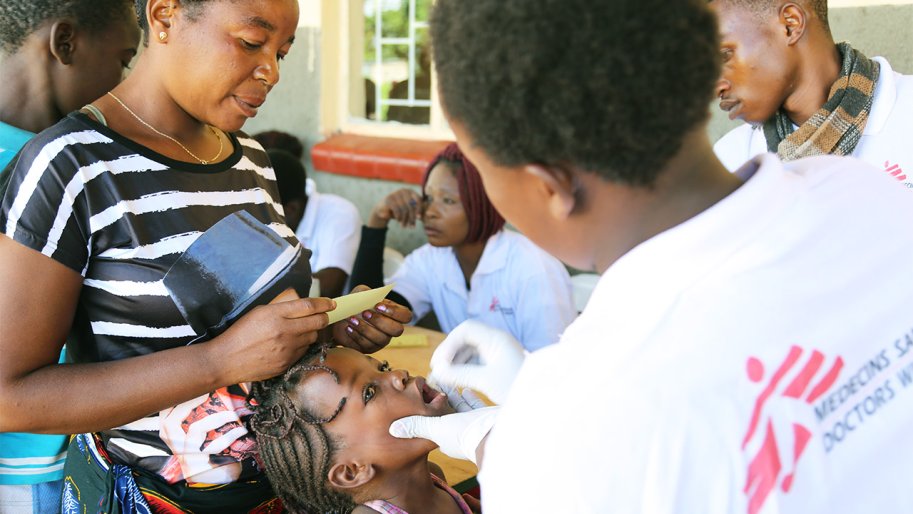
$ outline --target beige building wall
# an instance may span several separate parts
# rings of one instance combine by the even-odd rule
[[[321,191],[337,194],[354,201],[365,220],[372,206],[384,196],[402,185],[394,182],[360,179],[324,173],[312,168],[309,157],[309,148],[324,137],[320,132],[322,112],[321,100],[322,78],[320,72],[322,59],[334,59],[341,42],[332,26],[322,26],[338,9],[334,9],[341,0],[301,0],[301,16],[295,44],[281,68],[281,80],[258,116],[245,125],[244,130],[251,133],[269,129],[280,129],[296,135],[304,142],[308,152],[306,164]],[[884,55],[896,70],[906,74],[913,74],[913,0],[829,0],[831,23],[835,39],[849,41],[869,56]],[[388,244],[404,252],[410,251],[425,241],[420,231],[404,231],[395,225],[388,234]],[[738,124],[729,121],[714,103],[710,107],[713,116],[708,129],[713,141]]]

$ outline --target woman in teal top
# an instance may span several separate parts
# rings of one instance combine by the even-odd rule
[[[19,150],[34,134],[20,129],[4,122],[0,121],[0,173],[6,167]]]

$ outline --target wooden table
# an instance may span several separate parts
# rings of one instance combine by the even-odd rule
[[[379,360],[387,360],[392,368],[406,369],[413,375],[426,377],[430,371],[429,362],[434,351],[446,335],[440,332],[419,327],[407,326],[404,336],[411,337],[425,335],[428,342],[427,346],[413,347],[389,347],[375,353],[371,356]],[[430,460],[442,468],[448,483],[455,486],[475,477],[478,471],[476,466],[471,462],[452,458],[445,455],[438,450],[434,450],[430,456]]]

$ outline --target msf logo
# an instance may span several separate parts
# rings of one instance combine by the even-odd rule
[[[889,174],[895,178],[899,181],[904,181],[907,177],[901,167],[897,164],[891,164],[890,161],[885,161],[884,166],[884,171]]]
[[[791,427],[777,433],[771,416],[764,411],[768,402],[791,401],[812,404],[834,385],[843,366],[843,360],[838,356],[829,367],[825,367],[825,356],[816,350],[808,354],[801,348],[793,345],[784,360],[770,374],[759,359],[751,356],[746,363],[747,376],[752,382],[765,385],[755,401],[750,422],[742,443],[742,451],[758,448],[751,457],[743,492],[748,496],[748,514],[757,514],[767,498],[778,485],[784,493],[789,493],[794,483],[797,465],[812,436],[811,431],[800,423],[793,422],[786,426]],[[781,448],[784,438],[788,449],[788,442],[792,442],[791,452],[781,457]],[[783,468],[786,460],[788,469]]]

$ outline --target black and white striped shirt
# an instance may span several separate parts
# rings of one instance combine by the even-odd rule
[[[182,346],[195,337],[161,281],[173,262],[203,232],[230,213],[245,210],[295,245],[294,234],[284,223],[273,171],[261,146],[243,134],[231,135],[234,151],[226,161],[205,166],[172,160],[129,140],[80,113],[74,113],[36,137],[23,149],[0,207],[0,222],[6,235],[74,269],[85,278],[67,348],[68,361],[81,363],[117,360]],[[242,424],[247,412],[242,387],[232,386],[102,434],[108,451],[115,460],[158,473],[171,483],[186,479],[192,482],[225,483],[258,472],[251,457],[257,446]],[[207,417],[220,416],[218,424]],[[244,248],[225,248],[243,252]]]

